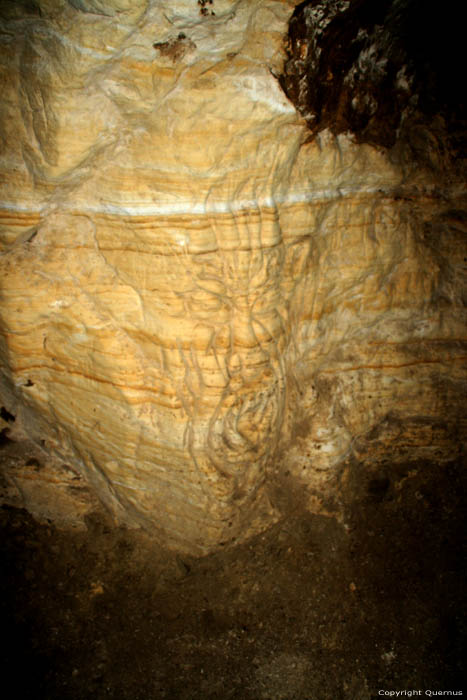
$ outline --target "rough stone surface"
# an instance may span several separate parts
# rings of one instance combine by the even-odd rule
[[[2,5],[0,48],[2,55],[0,262],[2,289],[0,340],[2,407],[19,420],[29,436],[78,471],[120,521],[146,526],[177,549],[198,553],[247,537],[274,520],[288,494],[296,491],[311,510],[327,508],[337,480],[345,481],[345,460],[352,451],[371,460],[454,459],[465,439],[466,281],[466,205],[464,180],[448,173],[432,129],[420,124],[409,136],[424,154],[425,167],[327,129],[310,141],[307,122],[281,90],[278,79],[286,59],[284,39],[295,2],[214,0],[207,14],[197,1],[45,0]]]
[[[283,87],[314,133],[328,127],[333,133],[351,132],[357,140],[392,148],[405,131],[419,124],[421,118],[441,118],[446,122],[445,141],[455,141],[455,132],[463,131],[463,149],[465,155],[465,122],[467,114],[464,91],[459,90],[455,67],[463,64],[465,51],[462,30],[461,7],[454,6],[447,13],[436,3],[422,0],[322,0],[306,0],[297,5],[290,22],[286,64],[280,79]],[[412,157],[422,156],[412,152]]]

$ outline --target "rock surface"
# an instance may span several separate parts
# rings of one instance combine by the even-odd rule
[[[420,125],[411,136],[426,154],[426,168],[391,156],[384,150],[326,130],[310,141],[307,122],[281,90],[277,77],[284,67],[286,30],[296,3],[285,0],[216,0],[212,2],[144,0],[44,0],[2,5],[0,44],[2,55],[0,266],[2,292],[0,339],[2,405],[35,440],[79,472],[119,520],[149,528],[177,549],[198,553],[245,538],[275,520],[288,493],[298,492],[308,508],[319,510],[345,479],[345,460],[353,450],[370,461],[455,458],[465,438],[466,282],[466,194],[462,178],[448,174],[429,129]]]
[[[455,131],[462,126],[465,149],[465,134],[466,104],[464,92],[459,90],[454,67],[463,64],[465,51],[462,30],[461,7],[453,7],[450,12],[442,12],[439,5],[423,0],[380,0],[376,3],[371,0],[306,0],[296,6],[290,21],[286,63],[280,79],[284,89],[305,119],[314,133],[328,127],[335,134],[350,131],[357,140],[391,148],[411,126],[420,129],[420,117],[441,118],[447,122],[445,142],[452,141]],[[413,152],[411,157],[423,156]]]

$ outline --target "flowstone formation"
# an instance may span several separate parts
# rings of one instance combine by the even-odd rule
[[[450,459],[458,453],[465,435],[463,412],[466,347],[465,189],[459,174],[450,175],[431,147],[426,168],[387,150],[387,144],[361,143],[349,132],[331,131],[329,122],[314,130],[290,93],[295,58],[287,37],[289,22],[307,4],[281,0],[175,0],[42,0],[3,3],[0,30],[2,66],[0,233],[2,302],[0,323],[1,399],[4,410],[37,442],[79,472],[119,520],[146,527],[175,548],[197,554],[246,538],[278,517],[284,494],[297,492],[306,507],[319,510],[345,478],[345,461],[352,452],[379,464],[387,460]],[[424,127],[416,135],[430,146],[433,132]]]

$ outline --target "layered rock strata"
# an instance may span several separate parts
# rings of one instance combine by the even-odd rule
[[[89,0],[42,2],[6,5],[0,31],[3,71],[0,232],[2,404],[36,440],[78,470],[118,519],[147,527],[176,548],[198,554],[248,536],[277,517],[278,502],[268,485],[277,471],[291,476],[309,507],[319,508],[352,448],[382,461],[395,451],[397,459],[450,458],[461,448],[466,349],[463,190],[457,181],[449,184],[449,203],[438,195],[430,172],[400,168],[384,151],[325,130],[310,141],[307,123],[283,93],[276,77],[283,70],[286,31],[295,2],[213,0],[209,7],[191,0],[163,1]]]

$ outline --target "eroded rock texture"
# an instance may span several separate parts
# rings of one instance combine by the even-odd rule
[[[449,459],[459,451],[465,432],[464,414],[466,339],[465,191],[462,178],[447,167],[432,125],[412,126],[427,166],[329,129],[310,135],[309,124],[283,92],[276,76],[293,73],[293,56],[285,53],[288,24],[296,3],[280,0],[216,0],[212,2],[144,0],[44,0],[2,5],[1,222],[0,232],[2,404],[33,437],[80,472],[119,519],[149,527],[175,547],[197,553],[244,538],[273,520],[288,489],[296,490],[309,508],[318,508],[332,490],[352,449],[370,460]],[[312,41],[299,51],[317,51]]]
[[[465,91],[459,89],[455,68],[465,63],[465,55],[460,7],[452,7],[445,13],[438,3],[421,0],[306,0],[297,5],[290,21],[287,60],[280,80],[284,89],[304,117],[313,133],[328,127],[335,134],[350,131],[357,140],[389,147],[402,140],[405,131],[423,118],[431,123],[435,115],[447,128],[444,135],[447,146],[455,135],[463,137],[465,150],[465,120],[466,114]],[[421,153],[414,152],[411,157],[423,157]]]

